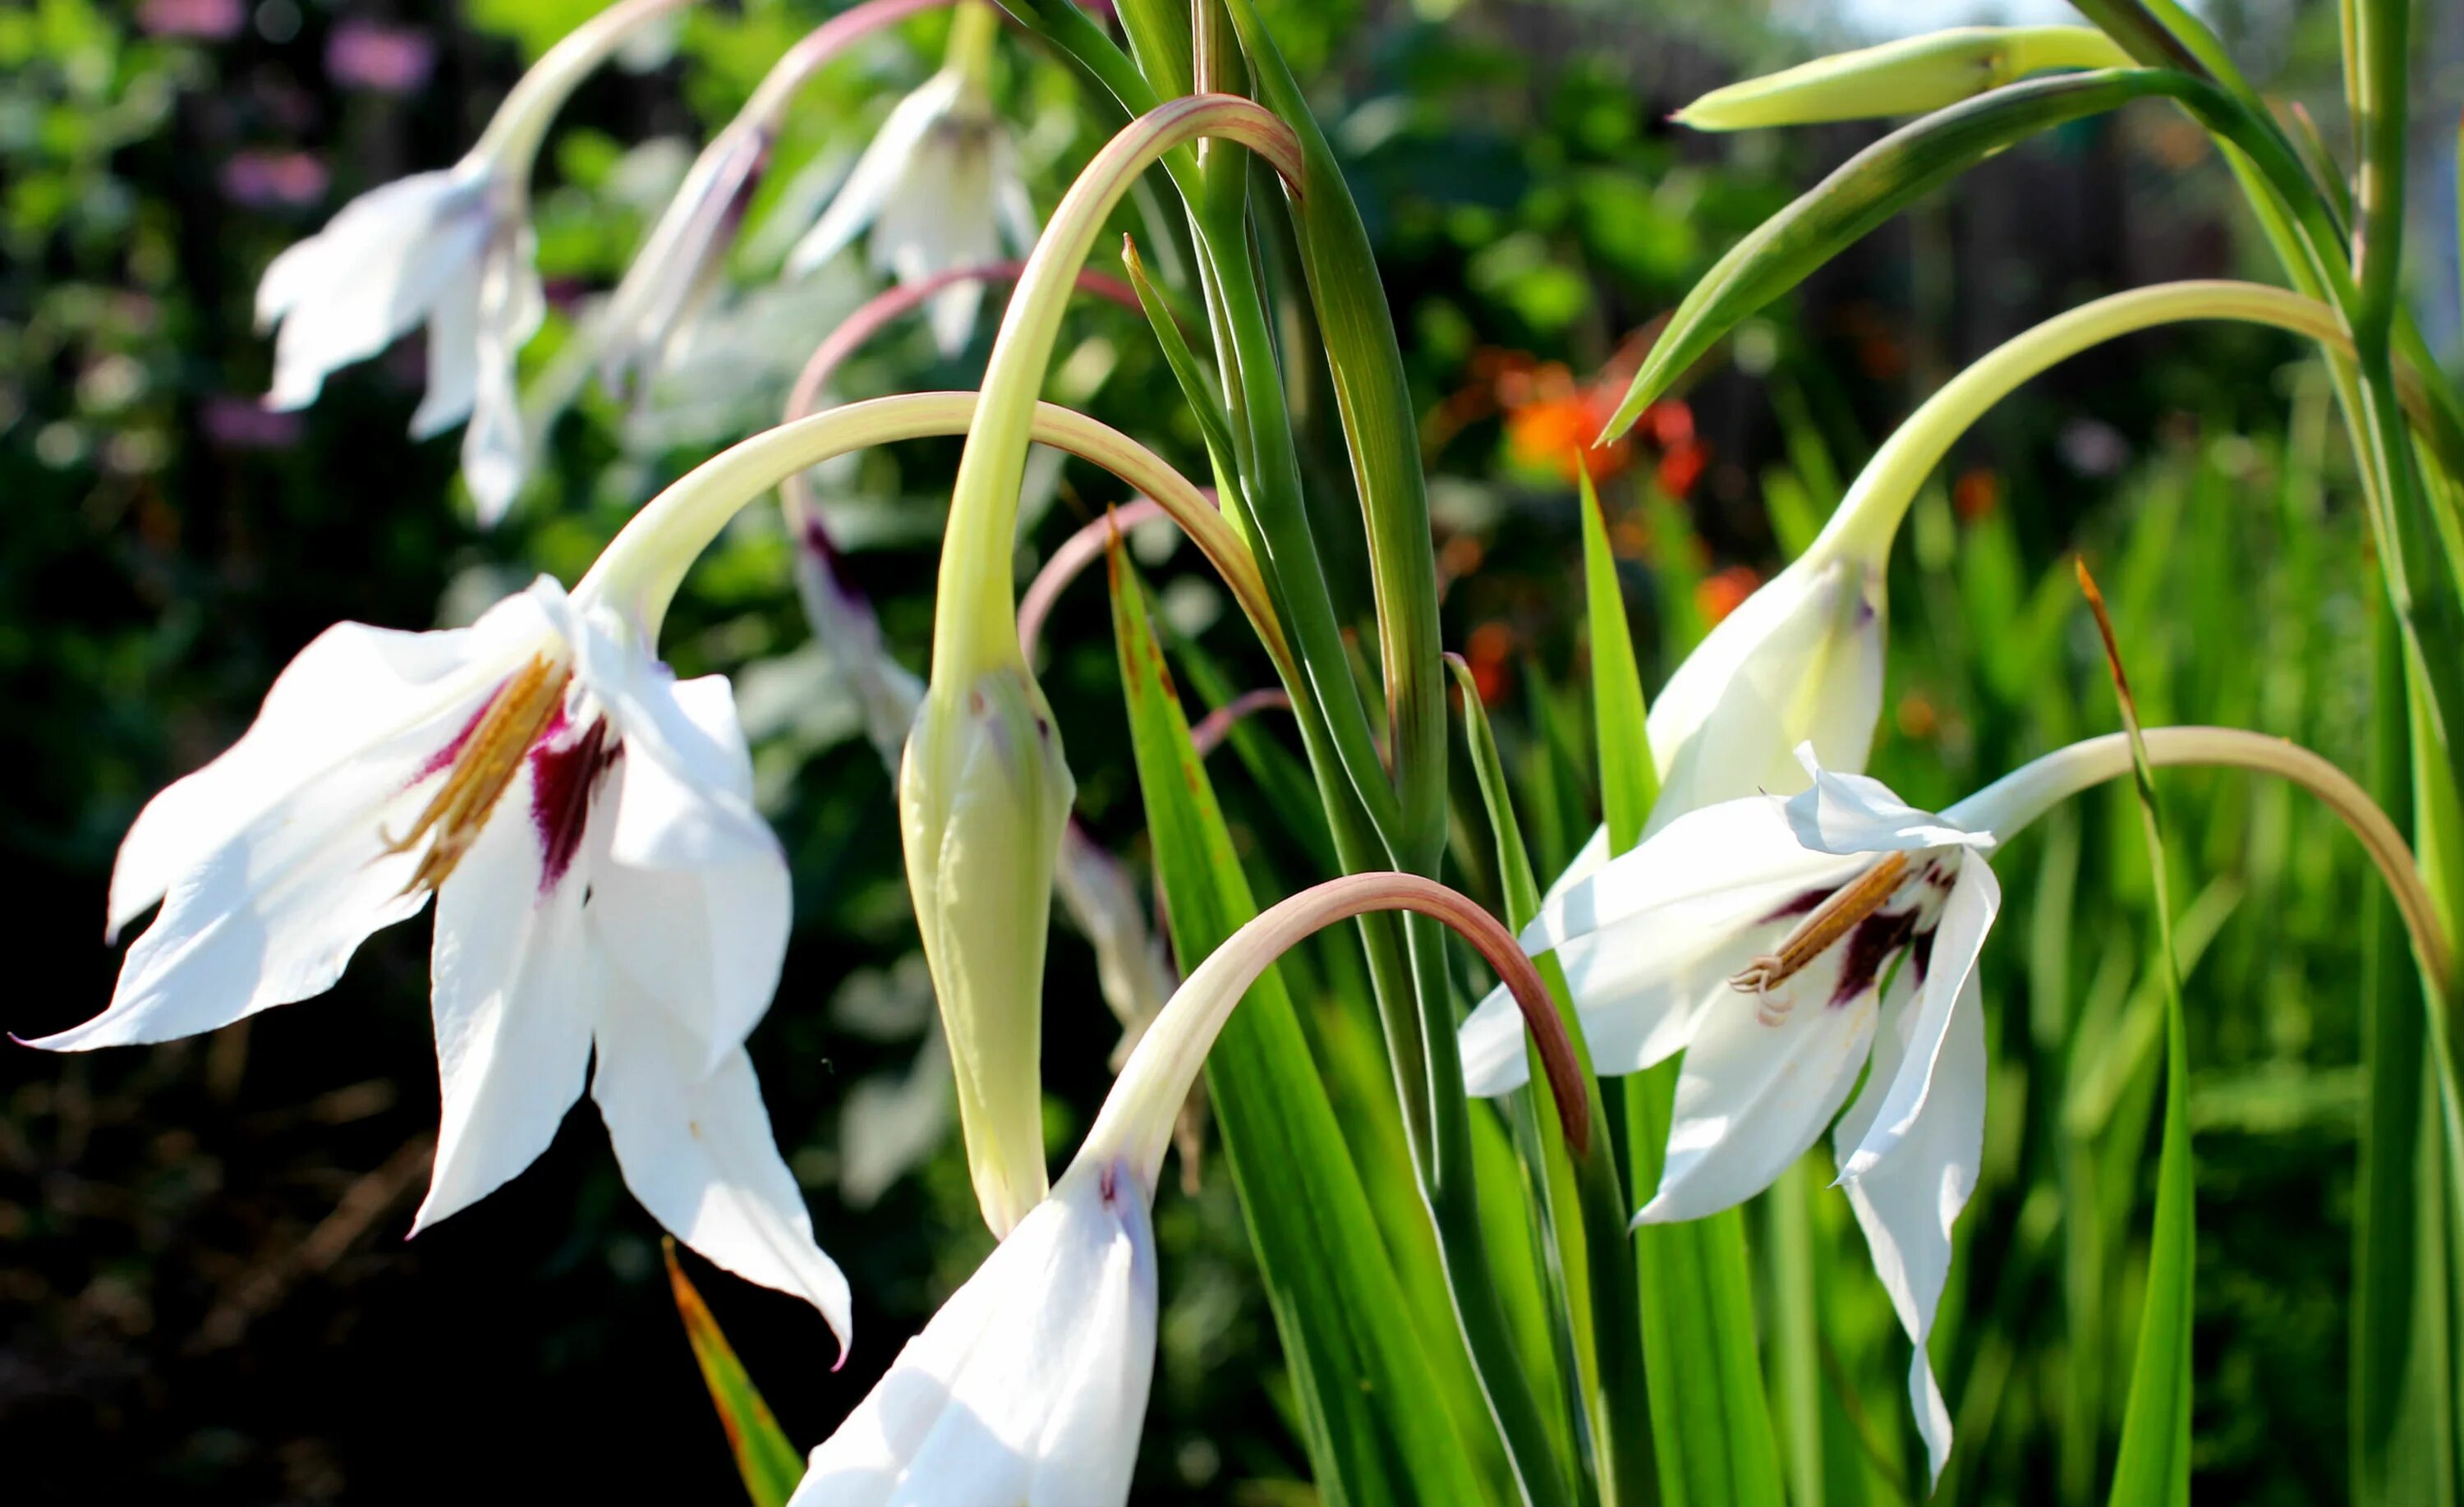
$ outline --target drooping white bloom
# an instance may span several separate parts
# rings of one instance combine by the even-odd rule
[[[501,518],[520,486],[528,466],[514,359],[543,320],[546,302],[535,263],[536,239],[528,221],[530,173],[549,120],[578,84],[647,23],[686,0],[621,0],[557,43],[509,94],[483,137],[456,165],[388,183],[352,201],[319,233],[285,250],[268,268],[257,290],[256,316],[260,328],[278,329],[269,405],[286,410],[312,404],[331,372],[374,355],[423,322],[428,326],[428,387],[409,427],[413,438],[426,439],[467,420],[462,467],[483,524]]]
[[[597,600],[542,579],[462,629],[412,634],[341,623],[308,644],[275,683],[249,732],[220,758],[165,790],[141,814],[121,847],[110,890],[112,934],[159,903],[156,921],[129,949],[110,1008],[88,1023],[32,1043],[55,1051],[160,1041],[204,1031],[331,988],[363,939],[436,899],[432,988],[443,1108],[432,1184],[414,1226],[422,1229],[485,1196],[535,1160],[583,1090],[586,1072],[628,1186],[661,1224],[720,1266],[814,1302],[843,1337],[849,1321],[847,1283],[815,1243],[802,1197],[774,1143],[743,1040],[769,1004],[789,930],[788,873],[778,841],[751,806],[752,766],[723,677],[678,683],[653,656],[645,632]]]
[[[835,257],[869,229],[869,254],[872,265],[907,285],[1000,259],[1004,246],[1021,256],[1035,243],[1039,229],[1009,133],[993,109],[985,79],[996,21],[987,6],[970,3],[954,16],[950,61],[936,75],[895,105],[819,220],[789,252],[787,271],[800,277]],[[927,317],[941,351],[953,354],[964,345],[981,303],[982,283],[967,279],[935,294]]]
[[[1634,1073],[1683,1051],[1661,1185],[1637,1222],[1666,1222],[1713,1214],[1763,1190],[1831,1125],[1871,1057],[1868,1083],[1836,1130],[1838,1169],[1885,1286],[1916,1349],[1909,1392],[1937,1474],[1950,1443],[1950,1421],[1924,1348],[1951,1258],[1951,1225],[1974,1186],[1983,1131],[1986,1057],[1976,961],[2000,899],[1987,858],[1995,836],[1907,806],[1873,778],[1821,769],[1809,747],[1799,752],[1813,786],[1793,797],[1750,797],[1683,814],[1629,852],[1551,893],[1521,941],[1532,952],[1555,951],[1600,1072]],[[1523,1034],[1510,1002],[1489,1001],[1464,1024],[1461,1040],[1471,1090],[1494,1095],[1524,1081]]]
[[[607,302],[598,332],[602,346],[598,364],[604,382],[620,395],[630,394],[663,364],[671,346],[694,311],[714,291],[723,271],[725,256],[772,151],[777,127],[767,115],[749,112],[723,129],[695,160]]]
[[[1683,814],[1713,803],[1762,793],[1791,794],[1805,786],[1793,751],[1810,741],[1825,769],[1862,770],[1881,706],[1885,638],[1884,537],[1878,548],[1848,540],[1818,543],[1749,596],[1715,627],[1672,674],[1650,710],[1646,727],[1663,788],[1646,831],[1655,831]]]
[[[1081,1158],[900,1353],[882,1381],[813,1453],[790,1507],[1119,1507],[1127,1498],[1150,1385],[1155,1343],[1156,1285],[1150,1211],[1152,1191],[1128,1157]]]

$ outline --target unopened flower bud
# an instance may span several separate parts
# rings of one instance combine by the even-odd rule
[[[2045,26],[2019,28],[1973,27],[1950,29],[1816,59],[1785,71],[1724,87],[1698,98],[1676,115],[1677,122],[1699,130],[1721,131],[1925,114],[1959,102],[2025,76],[2049,69],[2127,67],[2132,59],[2102,33],[2088,27]]]
[[[975,1185],[986,1220],[1002,1234],[1041,1200],[1047,1187],[1042,1142],[1040,1077],[1041,989],[1055,866],[1074,788],[1047,703],[1023,664],[1013,661],[987,668],[951,692],[929,690],[911,734],[900,782],[901,824],[911,890],[956,1069],[963,1133]]]

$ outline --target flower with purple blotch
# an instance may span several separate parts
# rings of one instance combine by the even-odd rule
[[[774,1141],[743,1041],[771,1000],[789,928],[789,875],[778,841],[751,805],[752,763],[723,677],[678,682],[653,655],[649,633],[586,588],[572,596],[545,578],[463,628],[414,634],[342,622],[308,644],[272,688],[255,723],[231,750],[155,797],[122,842],[110,890],[112,934],[159,904],[154,923],[130,946],[111,1005],[92,1021],[31,1043],[57,1051],[161,1041],[207,1031],[332,988],[363,938],[436,901],[431,990],[444,1109],[431,1185],[413,1228],[422,1229],[489,1194],[542,1152],[588,1080],[628,1187],[663,1226],[721,1267],[813,1302],[844,1339],[849,1322],[847,1282],[814,1242],[808,1212]]]

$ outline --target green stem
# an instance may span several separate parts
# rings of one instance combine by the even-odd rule
[[[1138,173],[1176,147],[1207,134],[1240,140],[1294,174],[1301,170],[1288,130],[1275,117],[1243,98],[1200,96],[1171,101],[1139,118],[1113,138],[1073,184],[1034,250],[1005,313],[982,382],[983,399],[959,464],[938,579],[932,679],[936,686],[965,686],[990,666],[1019,663],[1012,574],[1017,509],[1032,419],[1071,289],[1105,222]]]
[[[603,65],[644,26],[693,0],[620,0],[561,37],[513,85],[469,157],[492,156],[511,169],[513,178],[524,184],[555,115],[585,78]]]

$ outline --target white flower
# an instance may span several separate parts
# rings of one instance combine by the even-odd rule
[[[1082,1157],[896,1358],[881,1382],[813,1453],[790,1507],[871,1507],[929,1503],[938,1507],[1120,1507],[1128,1496],[1151,1378],[1155,1343],[1156,1283],[1148,1188],[1129,1157]]]
[[[843,1337],[849,1321],[847,1283],[813,1238],[800,1191],[777,1150],[742,1040],[768,1006],[789,927],[788,873],[777,841],[750,805],[751,763],[723,677],[676,683],[634,624],[544,579],[462,629],[412,634],[341,623],[308,644],[275,683],[252,729],[225,755],[165,790],[141,814],[121,847],[110,890],[112,934],[160,902],[156,921],[129,949],[110,1008],[91,1021],[32,1044],[60,1050],[159,1041],[205,1031],[332,987],[363,938],[437,900],[432,969],[443,1113],[432,1183],[414,1228],[424,1228],[486,1195],[535,1160],[583,1089],[586,1065],[628,1187],[662,1225],[723,1268],[812,1300]]]
[[[1023,254],[1036,241],[1039,226],[1021,175],[1014,144],[979,84],[963,66],[948,66],[895,106],[822,216],[789,252],[788,273],[802,277],[833,258],[868,229],[871,264],[907,285],[998,260],[1005,244],[1013,254]],[[979,280],[956,282],[934,296],[927,315],[939,348],[947,355],[964,346],[984,291]]]
[[[645,26],[684,0],[619,0],[555,44],[508,94],[482,138],[455,166],[388,183],[353,200],[319,233],[285,250],[268,268],[257,290],[256,316],[260,328],[279,328],[269,405],[285,410],[312,404],[331,372],[382,352],[394,339],[425,322],[429,331],[427,391],[409,426],[412,438],[425,440],[469,419],[461,459],[481,522],[499,520],[521,486],[528,465],[514,359],[543,320],[546,301],[535,263],[536,239],[528,222],[530,172],[550,120],[579,83]]]
[[[1875,779],[1820,769],[1808,747],[1799,752],[1814,786],[1792,798],[1748,797],[1681,815],[1634,849],[1551,894],[1521,940],[1531,952],[1556,951],[1599,1071],[1630,1074],[1683,1051],[1661,1185],[1637,1222],[1686,1220],[1725,1210],[1760,1191],[1815,1143],[1872,1060],[1867,1085],[1835,1132],[1840,1174],[1886,1289],[1916,1347],[1910,1395],[1937,1474],[1950,1443],[1950,1422],[1924,1348],[1951,1258],[1951,1225],[1974,1186],[1983,1131],[1986,1059],[1976,960],[1999,904],[1999,887],[1986,861],[1995,837],[1906,806]],[[1499,1094],[1523,1081],[1523,1036],[1511,1003],[1489,1000],[1462,1030],[1467,1080],[1475,1093]]]
[[[347,205],[319,233],[288,249],[269,266],[257,293],[259,326],[279,328],[269,405],[288,410],[312,404],[331,371],[371,356],[424,321],[428,327],[428,388],[409,426],[412,437],[424,440],[470,419],[463,448],[464,473],[486,522],[500,516],[523,479],[524,454],[513,358],[544,318],[544,297],[534,263],[535,240],[526,219],[526,192],[490,159],[474,155],[451,169],[422,173],[380,186]]]

